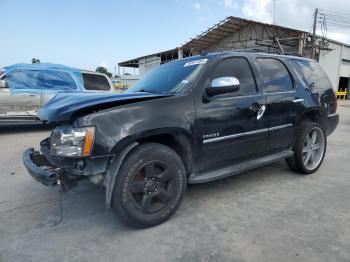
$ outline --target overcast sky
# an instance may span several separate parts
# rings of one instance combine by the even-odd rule
[[[59,63],[86,69],[93,70],[102,63],[108,65],[110,71],[114,71],[114,65],[119,62],[140,56],[173,48],[180,46],[224,18],[231,15],[266,22],[273,22],[273,0],[267,0],[133,0],[124,1],[110,0],[99,1],[85,0],[58,0],[54,1],[38,0],[0,0],[0,26],[1,30],[0,53],[0,67],[21,62],[30,62],[33,57],[39,58],[43,62]],[[277,24],[308,31],[311,29],[313,12],[316,7],[330,11],[346,13],[350,15],[350,0],[276,0],[276,16]],[[343,29],[328,27],[328,37],[350,44],[350,29]]]

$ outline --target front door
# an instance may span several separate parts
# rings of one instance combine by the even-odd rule
[[[260,110],[261,115],[258,120],[257,115],[259,109],[263,108],[265,104],[265,96],[260,92],[258,92],[257,84],[249,61],[243,57],[231,57],[223,60],[218,63],[204,85],[209,85],[213,79],[221,77],[234,77],[238,79],[240,83],[240,88],[237,92],[209,97],[207,100],[197,99],[196,104],[199,144],[201,145],[200,160],[200,169],[203,170],[232,164],[236,162],[262,154],[266,149],[268,133],[267,124],[267,116]]]
[[[6,88],[0,88],[0,117],[9,117],[30,116],[28,117],[36,116],[36,113],[39,108],[41,104],[41,90],[37,83],[37,79],[38,71],[22,70],[15,70],[6,74],[4,78],[6,80],[7,86]]]

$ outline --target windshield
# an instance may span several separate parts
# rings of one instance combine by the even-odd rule
[[[5,68],[1,68],[3,69],[0,69],[0,78],[1,80],[4,73],[5,75],[6,70],[5,72]]]
[[[190,87],[204,66],[208,59],[200,59],[195,59],[187,60],[181,60],[160,66],[152,71],[143,78],[137,82],[134,86],[129,89],[128,92],[139,92],[162,93],[175,93],[177,94],[182,93]]]

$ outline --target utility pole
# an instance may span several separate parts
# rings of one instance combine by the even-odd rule
[[[274,10],[273,12],[274,16],[273,23],[275,26],[276,22],[276,0],[273,0],[273,4]]]
[[[316,29],[318,18],[318,11],[319,11],[317,7],[314,12],[314,18],[313,27],[312,44],[312,58],[315,59],[315,55],[316,49],[315,45],[316,41]]]

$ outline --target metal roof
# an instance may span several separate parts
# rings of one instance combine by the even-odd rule
[[[259,22],[257,21],[244,19],[237,17],[231,16],[227,17],[221,21],[200,34],[193,38],[188,42],[184,44],[181,48],[185,49],[198,48],[203,48],[214,44],[235,32],[240,30],[244,27],[250,24],[258,24],[266,26],[273,27],[277,29],[280,29],[299,34],[306,33],[305,31],[289,28],[271,24]]]
[[[173,48],[175,49],[172,49],[156,53],[139,57],[134,59],[129,60],[118,63],[119,66],[126,67],[138,67],[140,58],[141,59],[143,59],[154,56],[169,55],[176,55],[177,57],[178,48]]]
[[[292,34],[298,35],[305,34],[309,35],[308,32],[296,29],[255,21],[232,16],[229,16],[222,20],[218,23],[214,25],[181,46],[180,48],[187,52],[191,54],[191,49],[197,49],[199,50],[204,49],[209,46],[217,44],[221,40],[240,30],[244,27],[251,24],[255,24],[262,25],[268,27],[286,31],[290,32]],[[176,54],[179,48],[175,48],[169,50],[140,57],[119,63],[120,66],[131,67],[138,67],[139,59],[147,58],[153,56],[161,56],[167,54]],[[327,41],[347,46],[349,45],[330,39],[326,38]],[[317,36],[319,38],[323,37]]]

